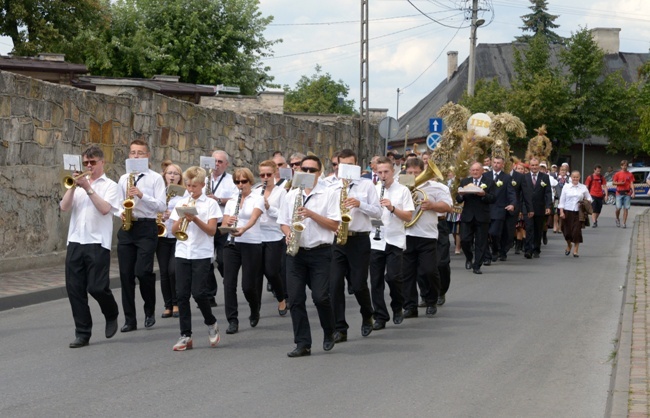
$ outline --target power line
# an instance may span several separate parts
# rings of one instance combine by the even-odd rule
[[[432,17],[425,13],[414,4],[411,0],[407,0],[409,4],[424,16],[436,23],[446,27],[453,28],[455,29],[457,27],[453,26],[447,25],[433,18]],[[465,26],[468,27],[470,26]]]
[[[321,22],[299,23],[272,23],[267,26],[320,26],[327,25],[344,24],[348,24],[352,23],[357,24],[361,21],[358,20],[348,20],[344,21]],[[375,22],[391,20],[422,16],[419,14],[412,14],[410,15],[406,15],[380,18],[370,19],[370,21]]]

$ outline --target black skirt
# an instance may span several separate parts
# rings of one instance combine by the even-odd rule
[[[565,218],[562,224],[562,231],[564,235],[566,241],[574,243],[583,243],[582,230],[582,226],[583,222],[580,222],[579,217],[579,211],[570,211],[564,210]]]

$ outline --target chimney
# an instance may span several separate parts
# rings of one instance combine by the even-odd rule
[[[37,58],[42,61],[64,62],[65,62],[65,54],[51,53],[40,53]]]
[[[592,37],[598,46],[607,54],[619,54],[620,44],[619,34],[621,30],[620,28],[595,28],[591,30]]]
[[[450,52],[447,52],[448,59],[447,82],[451,79],[458,68],[458,51],[449,51]]]

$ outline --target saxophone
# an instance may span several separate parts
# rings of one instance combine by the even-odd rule
[[[348,195],[347,193],[350,180],[342,179],[343,186],[341,190],[340,196],[340,200],[341,222],[338,228],[336,238],[336,245],[346,245],[348,237],[348,231],[349,225],[352,220],[352,218],[349,213],[349,209],[345,205],[345,200],[347,200]]]
[[[373,238],[373,240],[381,240],[380,229],[382,227],[378,226],[376,228],[375,234]],[[382,186],[381,188],[379,200],[381,201],[383,198],[385,190],[385,182],[382,182]]]
[[[128,195],[128,190],[134,186],[135,182],[135,174],[131,172],[128,176],[126,188],[126,198],[123,202],[123,206],[124,210],[123,213],[124,219],[122,229],[125,231],[129,231],[132,227],[132,212],[135,202],[132,196]]]
[[[299,243],[301,235],[305,228],[305,225],[300,221],[302,221],[301,217],[297,214],[298,210],[303,204],[302,200],[303,196],[304,187],[301,185],[296,195],[294,203],[292,221],[290,226],[291,230],[289,237],[289,242],[287,246],[286,254],[291,256],[295,256],[299,250]]]
[[[207,180],[205,186],[204,193],[207,197],[208,196],[212,194],[211,184],[212,186],[212,177],[213,169],[209,169]]]
[[[240,190],[238,196],[233,216],[237,218],[239,211],[242,199],[242,190]],[[231,234],[228,239],[228,246],[234,246],[235,241],[235,237]]]
[[[163,214],[161,211],[157,216],[156,222],[158,231],[158,237],[165,237],[167,234],[167,229],[164,222],[162,220]],[[172,185],[168,185],[166,195],[166,208],[169,204],[170,200],[174,197],[179,195]]]
[[[189,221],[184,217],[181,221],[181,223],[179,227],[179,230],[173,235],[180,241],[185,241],[188,239],[188,235],[186,232],[187,228],[189,224]],[[192,198],[190,196],[190,200],[188,205],[184,205],[190,207],[195,206],[195,202],[197,202]]]

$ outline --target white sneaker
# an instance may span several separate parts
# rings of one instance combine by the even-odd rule
[[[184,351],[188,349],[192,349],[193,347],[192,338],[184,335],[179,338],[177,342],[173,347],[173,351]]]
[[[212,347],[216,347],[220,341],[220,337],[218,324],[216,321],[214,324],[206,326],[208,327],[209,337],[210,346]]]

